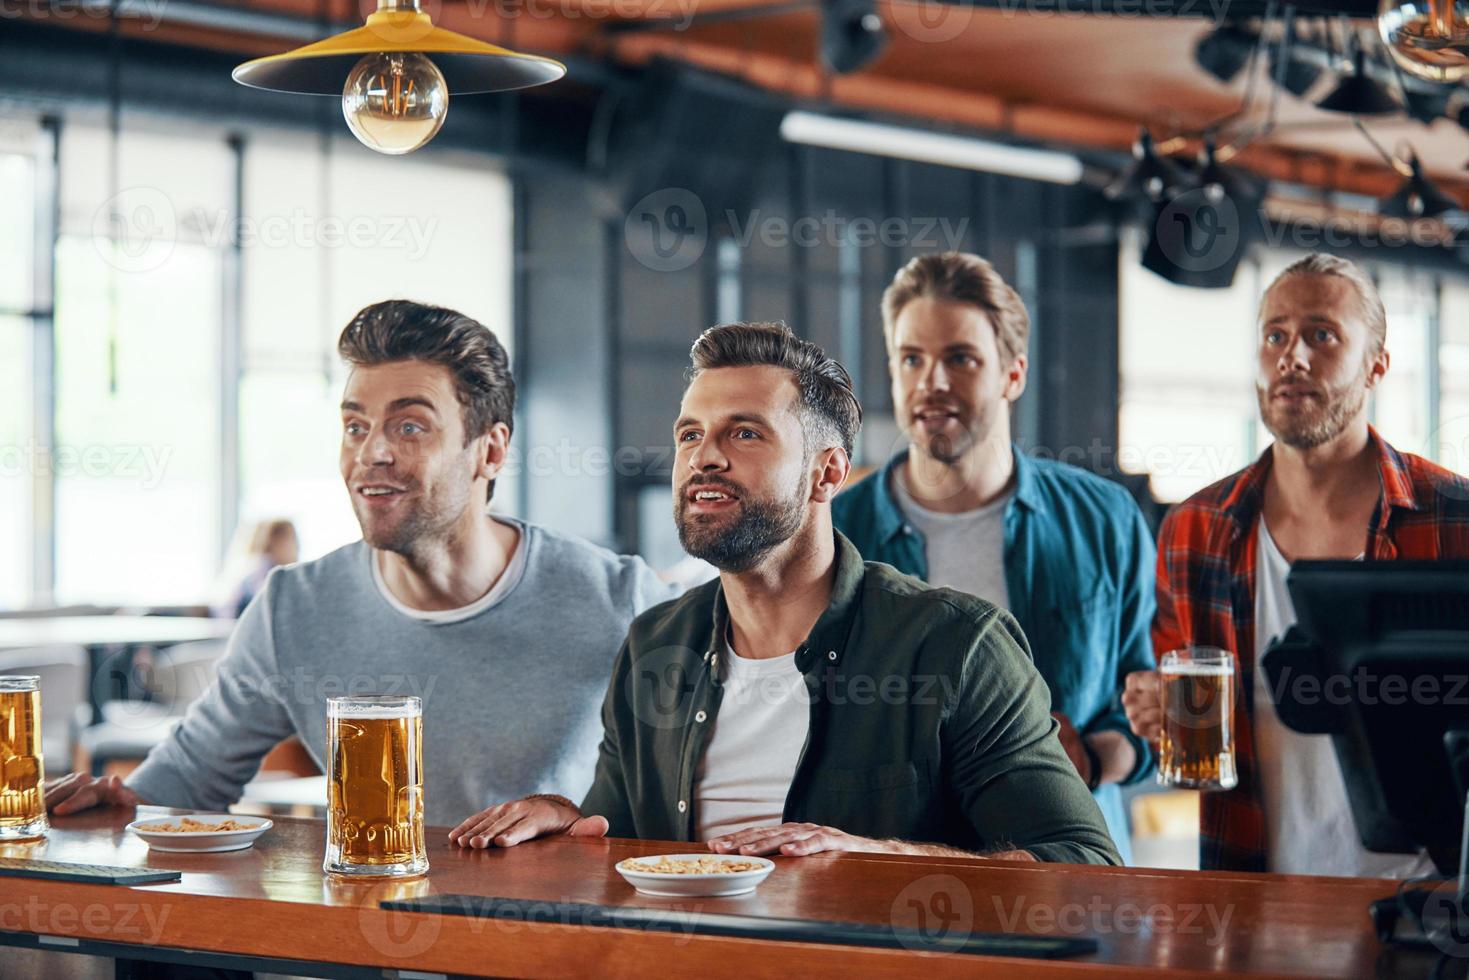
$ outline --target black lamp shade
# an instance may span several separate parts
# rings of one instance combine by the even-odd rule
[[[1400,112],[1400,106],[1385,88],[1367,75],[1365,69],[1365,54],[1359,50],[1355,55],[1353,72],[1349,75],[1342,77],[1333,91],[1316,105],[1323,110],[1358,115],[1385,115]]]

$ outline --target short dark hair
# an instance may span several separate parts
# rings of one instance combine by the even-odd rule
[[[369,366],[415,359],[446,366],[451,372],[465,430],[465,445],[488,432],[495,423],[504,423],[512,432],[516,390],[506,351],[492,331],[474,319],[453,310],[405,300],[388,300],[364,307],[352,319],[341,333],[336,350],[345,362],[355,366]]]
[[[727,367],[774,366],[792,371],[798,390],[807,453],[826,447],[814,445],[815,438],[822,436],[841,446],[850,458],[862,419],[862,411],[847,370],[815,344],[797,337],[784,323],[756,322],[718,325],[705,330],[692,346],[690,380],[705,370]]]

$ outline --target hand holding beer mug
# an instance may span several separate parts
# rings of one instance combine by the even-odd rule
[[[328,700],[328,745],[329,763],[327,843],[323,869],[331,874],[374,877],[404,877],[424,874],[428,870],[423,821],[422,704],[417,697],[343,697]]]
[[[44,801],[44,768],[41,733],[39,677],[34,675],[0,676],[0,841],[24,840],[43,837],[49,828]]]
[[[1158,748],[1158,782],[1163,785],[1204,790],[1232,789],[1238,784],[1234,748],[1235,668],[1233,654],[1213,647],[1193,647],[1166,653],[1159,660],[1159,690],[1162,720]]]

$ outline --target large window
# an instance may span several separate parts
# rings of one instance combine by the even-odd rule
[[[35,139],[15,150],[5,119],[0,123],[0,359],[0,609],[50,601],[152,606],[203,602],[213,596],[224,545],[239,525],[282,516],[297,523],[305,559],[355,539],[359,533],[337,472],[342,372],[335,355],[335,339],[350,315],[368,303],[399,296],[456,308],[492,326],[508,349],[512,341],[512,201],[509,180],[484,160],[431,152],[410,160],[381,158],[345,139],[328,148],[309,135],[252,132],[239,142],[205,126],[168,129],[155,120],[126,117],[120,137],[83,118],[62,123],[58,188],[38,179]],[[53,343],[33,308],[35,217],[56,205],[61,219],[54,250],[42,242],[55,270],[54,390],[31,378],[37,342]],[[497,508],[515,511],[515,479],[497,486]],[[54,445],[26,447],[54,426]],[[54,556],[54,569],[35,565],[31,555]],[[54,515],[34,502],[55,500]]]
[[[62,129],[61,236],[57,249],[56,390],[56,596],[59,602],[161,603],[193,601],[206,594],[219,558],[219,403],[222,246],[209,240],[204,219],[228,216],[233,162],[225,143],[178,134],[125,131],[116,146],[117,184],[109,181],[110,137],[105,129],[71,124]]]
[[[240,404],[242,522],[285,516],[296,524],[305,557],[314,557],[360,536],[337,470],[343,373],[334,350],[342,326],[363,306],[386,299],[405,298],[454,308],[487,324],[509,350],[512,344],[512,199],[508,179],[477,161],[447,157],[386,160],[349,141],[336,141],[328,154],[312,141],[261,137],[250,142],[243,161],[245,198],[243,370]],[[495,509],[515,513],[516,479],[497,482]]]
[[[34,395],[32,376],[35,259],[34,252],[36,190],[40,133],[37,127],[18,122],[6,125],[0,120],[0,186],[6,189],[0,196],[0,543],[0,610],[24,605],[31,594],[33,541],[29,531],[33,521],[33,487],[39,468],[47,463],[34,446],[32,402]]]
[[[1229,290],[1201,290],[1172,285],[1140,265],[1140,245],[1135,234],[1125,237],[1120,250],[1120,354],[1119,465],[1130,472],[1150,474],[1154,496],[1175,502],[1244,465],[1255,453],[1257,408],[1253,389],[1254,321],[1258,275],[1254,264],[1243,262]]]

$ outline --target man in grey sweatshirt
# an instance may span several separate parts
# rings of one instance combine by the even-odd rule
[[[341,469],[364,539],[314,561],[277,569],[240,619],[214,682],[174,730],[126,780],[75,774],[46,787],[47,808],[60,815],[99,805],[157,804],[218,811],[237,800],[270,748],[294,734],[325,772],[327,698],[352,694],[409,694],[422,698],[426,822],[451,823],[498,800],[569,787],[590,788],[601,730],[600,707],[610,666],[634,616],[674,594],[640,558],[619,556],[569,535],[488,514],[486,506],[506,459],[516,390],[505,351],[489,329],[455,311],[391,300],[362,309],[343,332],[337,349],[351,367],[342,405]]]

